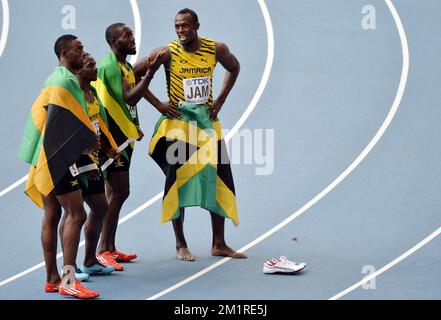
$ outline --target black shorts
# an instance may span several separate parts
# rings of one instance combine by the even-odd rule
[[[128,160],[125,156],[121,155],[118,159],[113,161],[112,163],[107,169],[108,172],[119,172],[128,171],[130,167],[132,155],[133,155],[133,149],[130,145],[124,149],[128,157]]]
[[[80,180],[78,176],[74,177],[72,175],[69,170],[68,171],[58,184],[54,186],[54,192],[55,196],[59,196],[72,192],[79,190],[80,190],[81,186],[80,185]]]
[[[102,174],[98,180],[87,180],[87,186],[82,182],[80,182],[82,191],[83,198],[87,198],[89,196],[101,194],[105,193],[105,187],[104,178]]]

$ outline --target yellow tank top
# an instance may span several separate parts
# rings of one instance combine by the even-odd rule
[[[86,98],[87,111],[88,115],[98,134],[100,133],[99,123],[98,120],[98,116],[100,111],[99,107],[98,102],[95,96],[93,102],[89,102]]]
[[[136,85],[136,81],[133,69],[129,66],[129,65],[118,62],[118,64],[122,72],[124,78],[127,82],[128,83],[130,88],[133,89]],[[137,124],[137,106],[129,106],[127,103],[126,105],[131,116],[135,121]]]
[[[192,104],[198,104],[211,105],[213,101],[212,88],[212,80],[214,71],[216,64],[216,45],[215,41],[207,38],[200,38],[200,48],[194,52],[188,52],[184,50],[179,40],[175,40],[169,43],[168,46],[171,58],[170,65],[165,68],[167,84],[167,91],[170,101],[173,105],[178,106],[180,102]]]
[[[99,133],[100,135],[99,117],[98,119],[99,113],[100,111],[98,102],[95,96],[93,96],[94,98],[93,102],[89,102],[86,98],[87,112],[89,117],[98,135]],[[88,155],[96,164],[99,164],[99,155],[98,151]]]

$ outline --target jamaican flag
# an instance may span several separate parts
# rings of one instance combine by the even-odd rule
[[[107,148],[115,149],[113,150],[118,152],[118,147],[112,136],[108,127],[108,121],[105,109],[100,100],[94,87],[89,85],[89,89],[93,94],[97,102],[98,110],[92,110],[88,110],[88,114],[93,124],[97,124],[100,128],[94,128],[102,134],[100,134],[101,146],[101,150],[88,155],[82,155],[76,164],[78,173],[81,173],[97,169],[99,165],[106,179],[107,175],[103,168],[108,160],[110,164],[113,159],[109,158],[105,152]],[[80,179],[85,186],[88,187],[88,179],[84,176],[80,174]],[[98,111],[98,114],[95,113]]]
[[[95,130],[87,114],[87,109],[83,93],[75,76],[64,67],[58,67],[46,80],[40,93],[33,105],[30,112],[21,145],[19,155],[22,160],[31,165],[25,191],[30,198],[38,205],[42,206],[41,194],[48,195],[67,172],[69,167],[79,159],[83,151],[93,145],[96,140]]]
[[[162,209],[161,223],[176,219],[180,216],[180,208],[192,206],[199,206],[226,218],[230,218],[235,225],[239,224],[236,202],[234,184],[226,146],[222,136],[220,120],[211,121],[204,105],[186,105],[180,108],[182,115],[182,119],[168,118],[162,115],[155,127],[155,131],[150,143],[149,154],[161,168],[166,177]]]
[[[127,158],[127,154],[123,150],[129,145],[133,146],[132,142],[136,141],[139,137],[137,120],[133,120],[126,105],[122,91],[122,74],[115,54],[111,51],[107,56],[100,61],[98,68],[98,80],[94,83],[97,93],[107,112],[110,131],[117,144],[122,155]]]
[[[98,103],[99,109],[98,121],[99,123],[99,129],[102,134],[104,134],[105,135],[101,137],[103,137],[108,141],[105,141],[110,147],[116,151],[118,151],[118,146],[111,133],[109,127],[109,122],[105,108],[103,104],[100,99],[96,90],[93,86],[89,86],[89,88],[92,92]]]

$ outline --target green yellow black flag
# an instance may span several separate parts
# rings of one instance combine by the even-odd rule
[[[110,52],[107,56],[100,61],[98,68],[98,79],[94,84],[97,93],[107,112],[110,131],[117,144],[122,155],[127,157],[123,150],[133,142],[139,138],[139,134],[137,128],[138,123],[131,117],[124,99],[122,91],[122,79],[121,70],[118,64],[117,58],[113,52]]]
[[[40,93],[31,109],[20,148],[19,157],[31,166],[25,190],[27,194],[37,205],[42,206],[41,194],[48,195],[67,172],[69,167],[77,161],[85,150],[93,145],[97,139],[95,130],[87,114],[87,109],[83,92],[80,87],[75,76],[64,67],[58,67],[46,80]]]
[[[161,223],[176,219],[180,216],[180,208],[195,206],[199,206],[226,218],[230,218],[235,225],[239,224],[234,185],[229,159],[219,120],[211,121],[204,105],[186,105],[180,108],[183,117],[178,119],[162,116],[156,124],[154,133],[150,143],[149,154],[161,168],[166,177],[162,209]]]

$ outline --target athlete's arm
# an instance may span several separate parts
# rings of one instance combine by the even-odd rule
[[[161,53],[162,55],[159,61],[160,64],[167,65],[169,64],[171,59],[169,51],[167,47],[163,46],[155,49],[150,54],[150,55],[142,59],[134,65],[134,69],[135,77],[139,77],[143,74],[145,74],[148,67],[148,60],[156,59]],[[169,102],[161,102],[148,88],[144,94],[144,98],[152,105],[161,113],[167,116],[175,117],[179,118],[182,113]],[[155,74],[153,72],[152,76]]]
[[[97,134],[96,136],[96,140],[94,144],[85,150],[83,151],[83,155],[87,155],[97,151],[101,148],[99,136]]]
[[[154,74],[159,67],[161,63],[160,63],[162,55],[158,54],[155,58],[151,60],[147,59],[146,64],[146,68],[142,78],[136,84],[134,88],[130,88],[128,82],[122,76],[122,86],[123,96],[126,103],[131,106],[135,106],[144,95],[144,94],[147,89]]]
[[[235,83],[240,71],[240,64],[236,57],[231,53],[227,45],[218,41],[216,44],[216,53],[217,61],[226,69],[226,73],[224,79],[221,91],[217,99],[213,103],[209,110],[211,119],[216,119],[218,113],[225,102],[229,94]]]
[[[167,47],[166,46],[162,46],[155,49],[147,56],[141,59],[137,62],[134,64],[133,68],[135,75],[136,78],[138,79],[142,77],[146,74],[148,67],[148,60],[152,61],[159,57],[158,62],[159,63],[158,67],[158,69],[161,64],[168,65],[170,62],[170,55]],[[156,73],[157,69],[152,71],[154,72],[150,75],[152,76]]]

